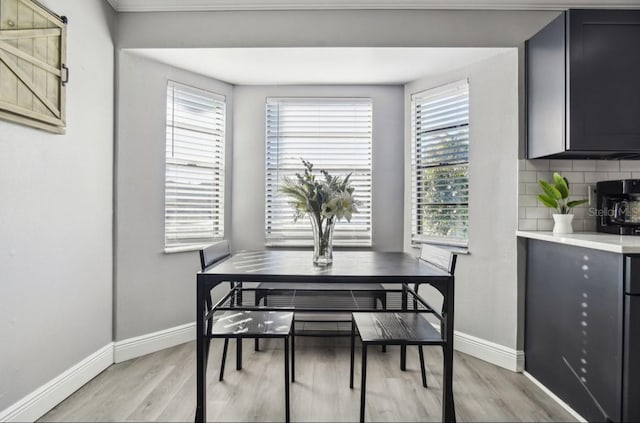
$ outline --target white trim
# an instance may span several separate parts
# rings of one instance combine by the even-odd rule
[[[513,349],[467,334],[456,331],[454,333],[454,349],[460,352],[467,354],[511,371],[520,372],[524,371],[524,352]]]
[[[114,344],[114,362],[118,363],[188,342],[195,340],[196,336],[196,322],[190,323],[147,334],[119,341]]]
[[[359,10],[366,9],[383,10],[398,9],[421,10],[562,10],[570,8],[629,8],[636,9],[640,7],[636,0],[616,0],[612,1],[586,0],[530,0],[525,2],[517,0],[415,0],[273,0],[108,0],[120,12],[179,11],[223,11],[246,10]]]
[[[546,394],[554,400],[564,409],[580,422],[588,422],[580,415],[567,404],[557,396],[528,372],[524,371],[523,374]]]
[[[217,240],[213,240],[209,243],[193,245],[185,245],[179,246],[165,247],[163,251],[166,254],[180,253],[183,252],[198,251],[207,247],[213,243],[218,241]]]
[[[111,5],[114,10],[118,11],[119,9],[119,5],[120,1],[118,0],[107,0],[107,2]]]
[[[6,409],[0,412],[0,422],[33,422],[41,417],[81,387],[99,374],[113,363],[113,343],[109,343],[56,377],[21,399]]]

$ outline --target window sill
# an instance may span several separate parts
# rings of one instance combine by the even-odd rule
[[[446,250],[448,250],[460,255],[466,255],[470,254],[469,247],[460,242],[444,240],[431,240],[425,239],[421,240],[417,240],[413,239],[412,242],[412,247],[416,249],[420,248],[422,244],[428,244],[436,246]]]
[[[306,242],[286,241],[268,241],[264,243],[266,248],[281,248],[285,249],[289,248],[298,249],[306,249],[313,248],[313,243]],[[361,243],[352,243],[336,244],[334,241],[333,246],[333,250],[340,249],[368,249],[372,248],[371,242]]]
[[[216,241],[213,241],[210,243],[195,245],[178,246],[166,247],[164,249],[164,254],[182,253],[183,252],[198,251],[210,245]]]

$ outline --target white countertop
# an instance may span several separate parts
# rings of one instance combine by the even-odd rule
[[[640,236],[624,236],[594,232],[580,232],[569,234],[555,235],[551,232],[541,231],[517,231],[516,235],[520,237],[545,241],[581,247],[626,254],[640,254]]]

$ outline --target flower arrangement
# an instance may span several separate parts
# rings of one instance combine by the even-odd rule
[[[279,191],[290,197],[290,204],[295,211],[294,221],[309,215],[312,225],[314,237],[314,262],[318,264],[329,264],[332,260],[332,238],[334,223],[344,218],[349,222],[354,213],[358,213],[357,207],[358,203],[353,196],[354,189],[350,182],[351,172],[345,177],[331,176],[327,170],[321,170],[322,178],[316,177],[313,172],[313,163],[301,159],[305,169],[303,174],[297,173],[295,178],[285,177]]]

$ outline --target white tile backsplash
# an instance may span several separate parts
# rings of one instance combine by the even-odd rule
[[[620,171],[629,171],[633,172],[634,171],[638,171],[639,168],[640,170],[640,160],[623,160],[625,161],[620,161]]]
[[[537,229],[535,230],[542,231],[552,231],[553,229],[554,223],[553,219],[538,219],[537,222]]]
[[[520,177],[519,182],[522,183],[532,182],[535,183],[537,182],[537,173],[536,171],[524,170],[525,171],[520,171]]]
[[[608,172],[607,175],[607,179],[609,180],[630,179],[631,177],[632,172]]]
[[[554,172],[558,172],[569,180],[572,195],[571,200],[587,198],[589,187],[599,181],[634,178],[640,180],[640,160],[519,160],[519,196],[518,213],[520,230],[528,230],[549,231],[553,229],[552,210],[542,205],[535,197],[542,192],[536,182],[541,179],[551,182]],[[596,205],[586,204],[574,209],[573,228],[575,232],[590,232],[595,231],[595,219],[589,215],[588,210]]]
[[[596,162],[592,160],[576,160],[573,164],[573,170],[576,171],[596,171]],[[533,161],[535,160],[530,160]]]
[[[573,169],[573,161],[571,160],[551,160],[549,164],[549,169],[553,171],[572,171]]]
[[[522,230],[529,230],[533,231],[537,230],[537,220],[533,219],[519,219],[519,229]]]
[[[600,172],[601,171],[619,171],[620,169],[620,162],[616,160],[597,160],[596,163],[596,170]]]
[[[549,160],[544,160],[540,159],[542,160],[529,160],[525,161],[525,166],[526,170],[548,170],[549,168]]]

